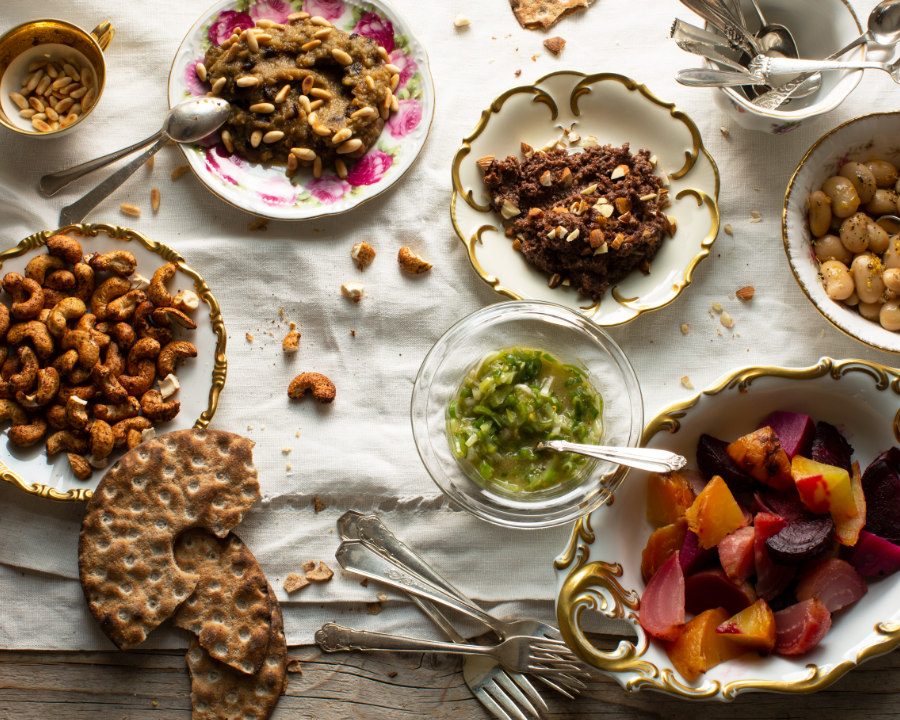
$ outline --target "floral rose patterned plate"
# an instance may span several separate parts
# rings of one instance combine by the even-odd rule
[[[260,216],[276,219],[299,220],[343,213],[382,193],[399,179],[413,163],[424,145],[432,121],[434,109],[434,89],[425,49],[411,34],[405,22],[381,0],[220,0],[194,24],[178,49],[170,73],[168,90],[170,107],[190,96],[205,94],[208,89],[197,78],[194,69],[211,45],[223,43],[236,30],[253,26],[261,18],[283,23],[289,14],[302,10],[327,19],[340,29],[372,38],[389,52],[391,63],[402,69],[396,95],[399,100],[399,111],[391,114],[381,135],[371,150],[351,167],[345,180],[340,179],[331,170],[315,180],[309,171],[298,172],[293,179],[286,177],[284,167],[252,163],[227,152],[219,140],[180,146],[192,169],[211,192],[232,205]]]

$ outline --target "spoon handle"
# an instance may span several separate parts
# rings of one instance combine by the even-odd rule
[[[691,68],[678,71],[675,78],[680,84],[692,87],[731,87],[761,84],[759,80],[747,72],[741,72],[700,68]]]
[[[682,469],[688,463],[684,457],[666,450],[654,448],[626,448],[579,444],[556,440],[539,443],[538,449],[548,448],[558,452],[570,452],[624,465],[637,469],[653,472],[670,472]]]
[[[64,207],[60,214],[60,222],[61,226],[77,223],[83,220],[85,216],[120,186],[168,142],[168,137],[162,136],[152,146],[126,165],[119,169],[91,191],[71,205]]]
[[[875,69],[891,72],[888,64],[880,61],[852,61],[830,60],[814,60],[768,57],[755,58],[750,67],[750,72],[755,75],[754,68],[759,68],[759,75],[769,77],[781,74],[815,72],[834,70],[852,70]]]
[[[112,152],[103,156],[80,164],[67,169],[44,175],[39,181],[39,191],[45,197],[52,197],[69,184],[82,177],[117,160],[145,147],[163,136],[162,129],[155,134],[129,146]]]

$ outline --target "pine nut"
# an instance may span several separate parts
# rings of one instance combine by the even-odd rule
[[[255,33],[245,30],[242,34],[243,39],[250,50],[255,53],[259,52],[259,45]]]
[[[49,132],[52,130],[51,126],[47,124],[44,120],[33,117],[32,120],[32,125],[34,129],[40,132]]]
[[[321,136],[326,137],[331,135],[331,130],[325,126],[320,124],[317,124],[312,127],[314,133]]]
[[[45,110],[47,117],[50,121],[59,121],[60,117],[58,113],[51,107],[48,106]]]
[[[58,78],[60,73],[57,68],[53,63],[48,63],[45,68],[45,72],[54,80]]]
[[[89,86],[93,84],[92,81],[92,77],[91,68],[86,67],[81,70],[80,77],[81,84],[85,86]]]
[[[256,21],[256,26],[260,28],[271,28],[276,27],[283,28],[283,26],[270,19],[263,18]]]
[[[75,99],[79,99],[83,98],[88,91],[88,87],[83,86],[73,91],[68,94],[69,97]]]
[[[290,23],[298,20],[304,20],[310,17],[309,13],[301,11],[295,12],[288,15],[287,19]]]
[[[69,110],[69,114],[74,114],[77,116],[82,114],[82,105],[76,102]]]
[[[320,178],[322,174],[322,158],[317,156],[313,163],[313,174],[314,178]]]
[[[326,27],[328,28],[323,28],[317,31],[313,34],[313,38],[320,39],[325,39],[331,34],[333,29],[330,27]]]
[[[30,63],[28,67],[28,72],[32,73],[36,71],[45,67],[48,61],[39,59]]]
[[[22,94],[27,96],[35,90],[44,76],[44,70],[37,70],[30,78],[22,88]]]
[[[131,217],[138,218],[141,216],[141,212],[140,208],[133,204],[129,203],[122,203],[119,208],[121,213]]]
[[[339,63],[344,66],[348,66],[352,64],[353,60],[351,56],[345,51],[339,48],[333,48],[331,52],[332,57]]]
[[[74,101],[70,98],[65,98],[58,102],[54,107],[57,113],[64,113],[71,109],[74,105]]]
[[[156,187],[152,187],[150,193],[150,198],[152,213],[157,214],[159,210],[161,201],[161,197],[160,190]]]
[[[9,97],[13,102],[21,110],[27,109],[29,107],[29,103],[23,95],[14,91],[9,93]]]
[[[313,87],[315,79],[313,75],[308,75],[302,80],[301,90],[304,95],[308,95]]]
[[[311,50],[316,48],[322,44],[322,41],[318,39],[314,39],[307,42],[301,46],[301,50],[307,52]]]
[[[234,147],[232,137],[230,131],[226,130],[221,131],[220,136],[221,140],[226,149],[230,153],[234,153]]]
[[[95,97],[94,87],[91,87],[81,100],[82,108],[86,111],[92,107]]]
[[[284,131],[276,130],[271,130],[264,134],[262,139],[263,143],[269,144],[277,142],[283,139],[285,135]]]
[[[311,97],[319,98],[325,100],[329,100],[333,98],[332,92],[321,88],[312,88],[310,92]]]
[[[39,98],[35,97],[30,97],[28,100],[29,105],[38,113],[44,112],[45,106],[43,102]]]
[[[349,118],[353,119],[362,120],[374,118],[378,114],[376,110],[370,106],[366,106],[352,113]]]
[[[339,178],[344,179],[348,176],[348,169],[346,165],[343,160],[339,158],[335,158],[334,164],[336,172]]]
[[[275,108],[274,104],[266,102],[263,102],[254,104],[249,107],[250,112],[258,113],[263,114],[269,114],[274,112]]]
[[[331,140],[332,144],[338,145],[352,137],[352,131],[348,128],[343,128],[334,134]]]
[[[274,98],[274,102],[277,104],[283,103],[286,99],[289,93],[291,88],[290,84],[285,84],[279,91]]]
[[[36,85],[35,92],[39,95],[44,95],[47,90],[50,86],[52,81],[49,75],[44,75],[40,82]]]
[[[312,112],[308,114],[307,120],[308,124],[312,127],[316,125],[318,121],[317,113]]]
[[[391,63],[387,63],[385,66],[386,70],[393,74],[399,74],[403,71],[399,67]]]
[[[336,148],[336,154],[347,154],[352,153],[360,149],[363,145],[362,139],[357,138],[351,138]]]
[[[313,16],[309,18],[310,24],[325,27],[331,27],[331,23],[326,19],[320,16]]]
[[[296,147],[298,148],[291,148],[291,154],[295,156],[300,160],[306,162],[311,162],[315,160],[316,154],[314,150],[307,148]]]
[[[235,81],[235,84],[239,87],[254,87],[260,84],[260,80],[256,76],[247,75],[238,77]]]
[[[396,95],[392,95],[391,97],[390,110],[395,113],[399,111],[399,101]]]
[[[60,129],[60,125],[58,121],[55,121],[50,123],[50,127],[51,131],[55,131]]]
[[[27,109],[23,109],[19,111],[19,116],[26,119],[31,119],[37,112],[33,109],[29,107]]]
[[[378,46],[377,51],[382,59],[383,59],[385,63],[390,63],[390,57],[386,49],[382,46]]]
[[[208,74],[207,69],[204,63],[198,62],[195,66],[195,71],[198,78],[201,82],[206,82]]]
[[[390,79],[390,87],[392,91],[395,91],[399,85],[400,77],[398,74],[393,74]]]
[[[262,140],[263,134],[260,130],[256,130],[251,133],[250,142],[252,147],[257,148]]]
[[[369,75],[365,76],[365,81],[369,89],[374,90],[375,88],[375,83],[373,78]]]
[[[300,95],[298,99],[301,106],[304,111],[307,115],[313,111],[311,105],[309,98],[305,95]]]
[[[312,111],[316,111],[324,105],[324,100],[319,99],[310,102],[310,107]]]
[[[45,120],[47,119],[46,113],[42,112],[40,113],[36,113],[32,115],[32,119]]]
[[[72,82],[71,78],[67,76],[57,78],[51,85],[51,88],[55,90],[62,88],[66,86]]]
[[[288,172],[292,172],[297,170],[299,163],[297,156],[293,154],[289,154],[286,163]]]
[[[66,116],[60,120],[60,129],[64,129],[72,125],[78,118],[78,116],[70,113],[70,114]]]
[[[218,95],[224,87],[227,81],[224,76],[219,78],[214,81],[211,87],[211,93],[214,95]]]
[[[80,72],[70,63],[66,62],[63,64],[63,68],[66,74],[76,81],[80,80]]]
[[[73,83],[61,88],[60,88],[52,93],[51,97],[56,96],[62,97],[70,95],[73,90],[77,90],[81,85],[77,83]]]

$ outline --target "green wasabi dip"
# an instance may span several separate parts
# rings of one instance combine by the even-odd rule
[[[488,355],[466,375],[447,411],[447,435],[453,455],[465,466],[472,469],[482,482],[513,493],[531,493],[564,484],[578,476],[593,460],[570,453],[534,450],[538,442],[549,440],[565,440],[579,443],[598,444],[602,436],[602,399],[581,368],[562,362],[546,351],[523,347],[509,347]]]

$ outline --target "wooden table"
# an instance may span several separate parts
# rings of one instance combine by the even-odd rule
[[[189,683],[182,652],[87,653],[0,652],[0,720],[186,720],[190,719]],[[274,716],[275,720],[400,720],[419,718],[438,720],[482,720],[489,717],[464,685],[457,660],[429,655],[323,655],[313,648],[293,652],[302,660],[302,674],[291,674],[289,688]],[[814,720],[878,720],[900,717],[900,652],[876,659],[846,676],[831,688],[816,695],[795,697],[761,694],[744,695],[732,704],[705,703],[701,706],[652,693],[626,694],[611,680],[597,679],[580,699],[570,703],[546,695],[553,720],[594,720],[598,718],[689,720],[758,720],[762,718],[796,718]]]

